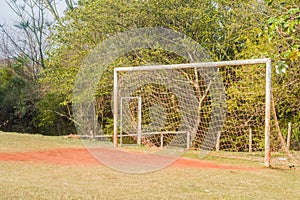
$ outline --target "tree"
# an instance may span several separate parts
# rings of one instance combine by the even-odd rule
[[[38,106],[42,105],[43,101],[39,100],[43,97],[43,91],[40,90],[39,80],[41,71],[46,69],[46,50],[50,48],[48,38],[51,31],[51,27],[56,23],[60,23],[60,17],[56,8],[57,1],[53,0],[23,0],[19,1],[11,0],[6,0],[6,2],[17,16],[18,20],[15,25],[11,27],[4,25],[0,25],[0,38],[3,43],[0,48],[0,56],[9,61],[1,70],[0,77],[1,81],[1,91],[2,97],[0,103],[1,110],[0,117],[0,123],[1,129],[10,131],[33,132],[39,130],[43,132],[47,132],[47,128],[41,126],[43,118],[41,113],[38,112]],[[65,0],[66,8],[70,13],[74,6],[74,1],[70,0]],[[48,18],[49,14],[53,14],[53,18]],[[7,125],[1,127],[1,123]]]
[[[299,50],[300,46],[300,15],[299,2],[295,1],[268,1],[272,11],[268,20],[268,24],[267,33],[269,37],[269,41],[275,47],[269,49],[268,54],[273,58],[276,68],[273,84],[274,89],[273,93],[276,111],[277,113],[280,126],[284,133],[287,133],[287,128],[288,122],[292,122],[295,127],[299,126],[300,116],[300,73],[299,69],[300,61],[300,54]],[[295,129],[294,134],[294,140],[296,143],[293,148],[299,149],[300,133],[298,129]]]
[[[261,45],[261,41],[265,41],[266,37],[260,35],[265,26],[265,15],[262,11],[262,5],[256,1],[245,2],[239,1],[233,3],[223,0],[212,1],[208,0],[204,1],[193,0],[188,2],[184,0],[122,1],[101,0],[91,1],[83,0],[78,2],[78,6],[71,12],[67,12],[60,25],[57,25],[55,31],[51,36],[51,40],[56,48],[52,49],[49,53],[48,68],[45,72],[42,79],[43,84],[47,87],[50,94],[57,94],[61,97],[59,105],[63,105],[68,108],[71,107],[73,84],[80,65],[97,44],[114,34],[135,28],[160,26],[172,29],[183,33],[194,39],[207,49],[214,60],[228,60],[253,57],[259,57],[258,51],[253,52],[252,49],[266,49],[266,45]],[[146,64],[153,61],[163,63],[186,62],[186,60],[179,59],[178,56],[157,49],[155,50],[141,50],[132,52],[115,61],[114,66],[122,66]],[[107,76],[99,82],[99,89],[95,95],[96,97],[98,112],[104,122],[111,121],[112,114],[108,111],[110,106],[111,84],[111,73],[107,73]],[[72,119],[72,113],[62,113]]]
[[[15,24],[13,29],[9,29],[2,25],[1,26],[1,30],[6,36],[6,37],[11,44],[10,46],[14,51],[11,57],[17,57],[21,55],[28,57],[31,62],[27,64],[32,68],[33,75],[35,78],[40,71],[40,68],[45,68],[45,60],[44,56],[45,48],[47,47],[46,38],[49,33],[49,22],[46,18],[46,7],[39,1],[34,0],[24,1],[21,3],[11,0],[6,0],[7,3],[20,20],[17,24]],[[11,34],[15,32],[18,34]]]
[[[61,24],[61,17],[57,8],[58,1],[54,0],[23,0],[19,1],[11,0],[5,0],[11,9],[18,18],[19,19],[13,27],[8,27],[4,25],[0,25],[0,30],[7,43],[6,47],[5,56],[11,58],[21,56],[27,56],[30,62],[25,64],[32,68],[31,70],[34,77],[37,78],[37,76],[41,70],[46,68],[45,63],[45,53],[48,48],[52,48],[48,43],[47,39],[51,31],[51,27],[56,23]],[[70,0],[65,0],[65,9],[71,12],[74,8],[74,4],[76,4],[76,1]]]
[[[31,73],[27,71],[27,67],[22,63],[27,62],[27,57],[18,58],[18,59],[7,65],[2,66],[0,69],[0,110],[1,110],[0,117],[0,129],[6,131],[29,132],[33,133],[37,132],[37,125],[35,121],[36,111],[36,103],[38,98],[36,86],[32,80]]]

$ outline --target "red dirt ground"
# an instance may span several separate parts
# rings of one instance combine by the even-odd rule
[[[22,152],[6,153],[0,152],[0,161],[13,161],[34,162],[42,162],[46,163],[53,164],[68,166],[90,166],[103,165],[99,161],[92,156],[86,149],[82,148],[66,148],[62,149],[57,149],[41,151],[31,152]],[[229,170],[257,170],[257,168],[250,168],[238,166],[233,166],[213,163],[213,162],[184,158],[178,158],[170,167],[194,168],[209,168]],[[108,150],[103,150],[106,156],[110,156],[112,153]]]

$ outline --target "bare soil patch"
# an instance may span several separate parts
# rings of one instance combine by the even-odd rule
[[[0,153],[0,161],[12,161],[35,162],[42,162],[52,164],[62,165],[69,166],[89,166],[102,165],[102,163],[95,158],[89,153],[87,149],[83,148],[58,148],[60,149],[55,149],[39,151],[27,152],[20,152]],[[212,169],[235,170],[244,170],[249,171],[253,170],[257,170],[260,168],[255,168],[245,167],[223,164],[219,164],[209,161],[185,158],[181,157],[174,162],[170,167],[191,168],[208,168]],[[105,156],[110,157],[116,157],[121,155],[116,155],[116,152],[108,149],[101,149],[101,153],[105,154]]]

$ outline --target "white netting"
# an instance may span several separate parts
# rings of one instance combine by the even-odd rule
[[[220,132],[224,123],[226,110],[226,101],[225,90],[221,75],[217,68],[189,68],[185,69],[157,70],[119,72],[119,92],[119,99],[122,99],[119,107],[122,135],[127,139],[123,139],[122,143],[136,143],[138,130],[138,96],[141,100],[141,119],[142,144],[149,146],[158,146],[184,148],[197,145],[203,150],[211,150],[214,148],[218,133]],[[125,137],[127,134],[132,137]]]
[[[240,152],[249,150],[248,134],[252,134],[252,151],[263,151],[265,121],[264,117],[266,77],[265,66],[268,59],[249,60],[245,62],[235,61],[225,63],[231,65],[244,64],[244,66],[224,66],[224,62],[218,63],[212,67],[204,66],[202,62],[210,62],[211,60],[208,52],[195,41],[184,34],[160,27],[150,28],[133,29],[132,30],[112,36],[96,47],[83,63],[75,81],[72,102],[74,120],[81,138],[90,138],[92,142],[83,141],[88,150],[94,150],[98,143],[94,139],[110,143],[113,141],[116,148],[117,138],[122,139],[123,144],[134,144],[141,143],[146,146],[177,148],[194,148],[201,149],[205,152],[215,149]],[[184,63],[182,62],[193,63],[190,68],[174,68],[170,70],[160,70],[156,68],[141,71],[141,67],[134,69],[118,71],[119,79],[119,91],[113,85],[114,76],[113,68],[119,66],[134,65],[143,65],[149,63]],[[106,159],[105,155],[93,153],[95,157],[110,166],[114,163]],[[277,138],[273,136],[271,142],[273,150],[280,149],[281,145]],[[163,50],[152,55],[148,54],[148,50]],[[166,163],[161,163],[156,169],[171,163],[174,159]],[[141,99],[141,108],[139,109],[138,99]],[[114,98],[112,111],[111,109],[112,97]],[[250,65],[255,63],[262,63],[262,65]],[[119,93],[116,98],[112,94]],[[118,169],[119,164],[112,167]],[[121,159],[115,157],[115,162]],[[122,128],[122,136],[119,135]],[[136,162],[136,156],[133,157]]]
[[[118,91],[119,98],[123,99],[119,107],[122,135],[127,138],[122,140],[122,144],[136,144],[138,132],[138,116],[140,112],[141,142],[144,146],[156,147],[179,148],[191,148],[200,149],[204,152],[215,150],[220,151],[214,155],[239,158],[243,157],[249,159],[248,155],[244,154],[224,153],[228,152],[258,152],[257,156],[249,158],[264,161],[263,153],[265,149],[266,91],[266,64],[252,64],[248,65],[213,67],[199,67],[167,69],[151,68],[153,70],[139,70],[139,66],[131,70],[123,70],[119,72]],[[271,152],[278,152],[284,149],[284,145],[278,136],[275,124],[275,120],[272,116],[270,112]],[[140,110],[138,106],[138,98],[141,102]]]

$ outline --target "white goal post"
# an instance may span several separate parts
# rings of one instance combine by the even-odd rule
[[[123,137],[136,137],[137,139],[137,144],[141,146],[142,136],[160,135],[160,145],[161,149],[163,147],[164,135],[167,134],[185,134],[186,136],[186,142],[187,140],[186,146],[187,150],[190,146],[190,135],[189,131],[167,131],[161,132],[163,131],[149,132],[142,132],[142,98],[140,97],[125,96],[120,98],[120,133],[118,137],[120,138],[120,142],[119,143],[121,147],[123,144]],[[137,126],[137,130],[130,134],[123,134],[123,111],[125,102],[129,100],[133,100],[136,99],[137,101]]]
[[[142,132],[141,125],[142,120],[141,115],[142,100],[141,97],[121,97],[120,102],[120,135],[120,145],[122,145],[123,133],[122,126],[123,128],[123,115],[122,117],[123,111],[123,104],[124,100],[137,99],[138,101],[138,107],[137,114],[138,118],[137,123],[137,133],[132,135],[138,136],[137,137],[137,144],[140,145],[141,145]]]
[[[230,61],[208,62],[181,64],[160,65],[146,66],[128,67],[114,68],[114,75],[113,112],[114,120],[114,129],[113,142],[115,147],[118,147],[118,137],[119,123],[120,116],[119,118],[120,101],[127,97],[120,96],[120,73],[147,72],[162,70],[168,71],[168,70],[197,69],[217,69],[228,66],[260,65],[265,64],[265,71],[264,75],[265,79],[264,88],[265,92],[264,97],[265,100],[264,105],[264,146],[265,156],[264,163],[266,167],[270,167],[270,159],[271,155],[270,142],[270,137],[271,105],[271,97],[272,67],[271,58],[263,58],[261,59],[238,60]],[[141,109],[143,100],[139,97],[138,103],[139,107],[138,122],[139,126],[137,135],[139,135],[138,144],[141,144],[142,122],[142,118]],[[205,89],[203,93],[207,92],[210,88],[211,84],[206,84],[207,89]],[[199,98],[200,104],[199,102],[199,106],[204,98]],[[160,133],[163,131],[158,131],[155,133]],[[138,98],[136,97],[129,97],[132,98]],[[188,147],[190,142],[188,141]],[[162,143],[162,140],[159,141]]]

